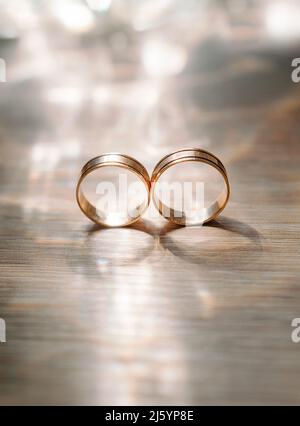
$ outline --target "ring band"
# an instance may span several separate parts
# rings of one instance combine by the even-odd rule
[[[108,153],[96,157],[87,162],[83,167],[80,174],[76,190],[76,196],[77,202],[80,208],[85,215],[94,222],[101,225],[110,227],[115,226],[127,226],[137,221],[149,206],[150,200],[150,178],[148,173],[144,166],[132,157],[117,153]],[[130,211],[127,211],[127,216],[118,217],[117,219],[112,221],[109,214],[103,213],[99,215],[95,206],[88,201],[83,192],[81,186],[86,177],[98,169],[103,167],[121,167],[134,173],[144,185],[147,192],[147,196],[143,202]]]
[[[167,219],[179,225],[199,225],[210,221],[216,218],[224,209],[228,201],[230,193],[230,187],[226,170],[221,161],[214,155],[202,149],[194,148],[196,149],[183,149],[170,154],[161,159],[155,167],[151,177],[152,197],[154,204],[160,213],[162,215]],[[215,202],[213,202],[210,206],[199,210],[187,217],[183,211],[181,212],[165,205],[155,193],[155,187],[162,174],[168,169],[176,164],[190,161],[194,161],[207,164],[215,168],[220,173],[223,178],[225,185],[223,190]]]

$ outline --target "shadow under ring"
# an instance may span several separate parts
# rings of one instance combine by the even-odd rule
[[[184,226],[199,225],[206,223],[217,218],[219,214],[223,211],[228,201],[230,194],[230,185],[225,167],[221,161],[214,155],[204,150],[197,148],[190,149],[182,149],[167,155],[155,166],[151,179],[151,192],[153,201],[155,206],[162,216],[175,224]],[[222,176],[225,184],[224,188],[216,200],[209,207],[205,207],[188,216],[183,211],[179,211],[163,203],[161,199],[156,195],[155,188],[162,174],[171,167],[184,162],[197,162],[204,163],[216,169]]]

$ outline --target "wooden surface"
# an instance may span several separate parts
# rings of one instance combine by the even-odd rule
[[[8,82],[0,84],[0,192],[0,317],[7,321],[7,343],[0,345],[0,404],[300,404],[300,345],[291,341],[291,320],[300,316],[300,87],[291,82],[291,58],[299,56],[299,42],[281,43],[255,32],[232,28],[222,8],[215,14],[229,25],[223,33],[206,27],[203,33],[182,42],[187,61],[181,73],[154,77],[146,73],[140,63],[140,53],[146,34],[129,31],[125,53],[112,51],[109,30],[100,36],[71,36],[45,22],[24,32],[17,42],[1,42],[0,56],[6,58]],[[198,146],[217,154],[227,167],[232,189],[232,198],[218,221],[201,228],[175,228],[162,219],[153,221],[147,217],[132,227],[121,229],[98,229],[84,217],[75,203],[74,192],[79,168],[90,158],[106,151],[120,151],[134,156],[150,170],[163,155],[175,149],[188,146]],[[165,37],[159,28],[153,35]],[[174,31],[171,38],[181,37]]]

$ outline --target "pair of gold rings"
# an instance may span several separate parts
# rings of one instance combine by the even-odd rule
[[[90,219],[96,223],[105,226],[126,226],[135,222],[142,216],[149,206],[151,197],[158,211],[167,219],[179,225],[199,225],[210,221],[216,218],[224,209],[228,201],[230,193],[230,187],[226,170],[221,161],[214,155],[202,149],[195,148],[191,149],[184,149],[177,151],[165,156],[158,162],[153,171],[151,179],[146,169],[140,162],[130,156],[117,153],[109,153],[98,156],[87,162],[82,169],[79,178],[76,191],[76,196],[78,204],[83,213]],[[171,208],[165,205],[163,201],[155,189],[161,176],[170,168],[175,165],[184,162],[197,162],[204,163],[212,167],[218,171],[222,177],[224,182],[224,187],[217,199],[211,203],[208,207],[203,207],[188,216],[182,211],[178,212],[175,208]],[[89,201],[82,188],[83,183],[87,177],[97,170],[104,167],[120,167],[132,172],[142,183],[146,194],[143,200],[139,200],[138,204],[127,210],[126,216],[117,216],[112,220],[111,215],[99,210],[95,204]]]

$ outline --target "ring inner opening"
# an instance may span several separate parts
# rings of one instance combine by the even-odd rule
[[[183,225],[194,225],[203,223],[219,212],[226,200],[227,191],[223,176],[215,167],[205,163],[191,160],[178,163],[170,167],[164,171],[156,183],[153,194],[154,202],[164,217],[176,223]]]
[[[82,180],[79,196],[82,206],[89,217],[96,222],[109,226],[120,226],[131,223],[138,219],[148,205],[148,191],[144,182],[138,175],[129,169],[121,166],[113,166],[109,165],[100,167],[94,170]]]

